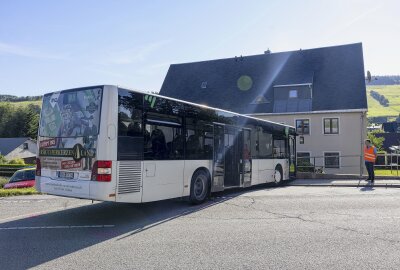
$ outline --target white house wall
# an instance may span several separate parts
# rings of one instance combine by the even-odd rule
[[[304,135],[304,144],[299,144],[299,136],[297,139],[296,152],[310,152],[310,157],[316,157],[316,166],[323,166],[324,162],[324,152],[340,152],[340,169],[325,169],[325,173],[344,174],[360,174],[360,156],[362,156],[362,151],[363,143],[366,137],[366,120],[365,113],[359,112],[337,112],[333,113],[323,113],[280,115],[269,115],[261,116],[259,115],[256,117],[295,126],[295,119],[310,119],[310,135]],[[339,134],[329,135],[324,134],[323,127],[323,118],[339,118]]]

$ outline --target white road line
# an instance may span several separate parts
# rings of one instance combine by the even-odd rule
[[[85,204],[81,204],[73,205],[69,207],[61,207],[50,210],[41,211],[27,214],[24,214],[7,218],[1,219],[0,218],[0,223],[2,223],[8,221],[12,221],[23,218],[35,217],[41,215],[47,214],[63,210],[66,210],[83,206],[90,205],[89,203],[83,203]]]
[[[45,229],[71,229],[90,228],[111,228],[116,226],[114,225],[74,225],[70,226],[40,226],[30,227],[26,226],[14,227],[0,227],[0,230],[26,230]]]

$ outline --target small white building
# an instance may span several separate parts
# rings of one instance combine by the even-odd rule
[[[28,137],[18,137],[16,138],[0,138],[0,155],[3,155],[7,160],[11,160],[16,158],[20,158],[24,160],[28,164],[36,163],[35,162],[37,150],[37,144],[36,140],[34,140]]]

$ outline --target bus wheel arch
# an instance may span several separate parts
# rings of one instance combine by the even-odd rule
[[[283,182],[283,170],[282,165],[278,163],[275,167],[274,172],[274,182],[276,186],[278,186],[282,184]]]
[[[190,194],[189,199],[192,204],[199,204],[205,201],[208,196],[209,196],[211,189],[211,177],[210,173],[208,169],[203,167],[199,167],[201,168],[196,169],[193,174],[191,179],[190,190]]]

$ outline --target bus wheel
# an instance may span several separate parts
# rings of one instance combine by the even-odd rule
[[[281,165],[277,165],[275,168],[274,177],[274,182],[276,186],[278,186],[282,184],[283,174]]]
[[[197,170],[192,177],[191,181],[190,194],[190,202],[193,204],[199,204],[205,201],[206,197],[207,197],[209,184],[210,180],[209,181],[209,176],[206,171],[202,170]]]

